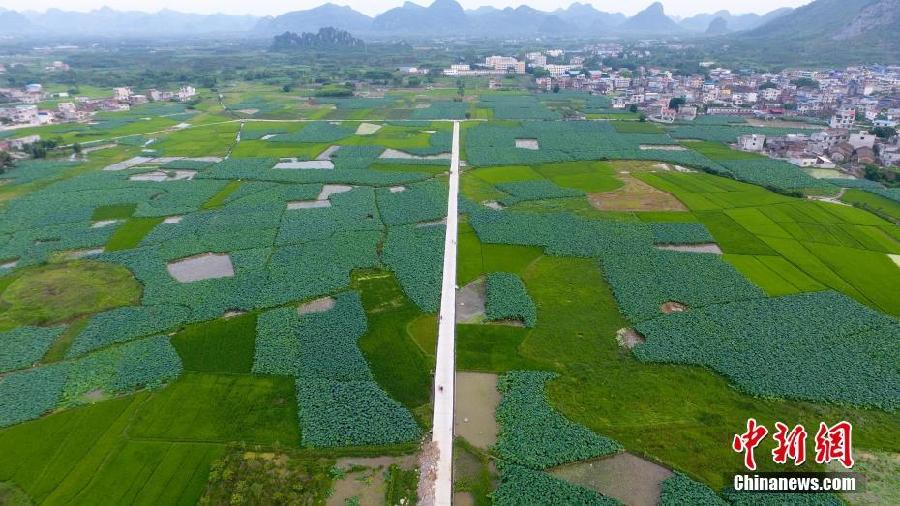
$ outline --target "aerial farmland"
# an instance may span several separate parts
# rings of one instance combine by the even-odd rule
[[[305,91],[238,83],[205,91],[191,108],[175,103],[140,105],[83,123],[34,128],[59,137],[66,154],[16,163],[0,180],[0,504],[439,504],[446,494],[457,504],[785,504],[783,495],[737,492],[726,478],[744,465],[731,440],[751,418],[766,426],[852,422],[858,471],[872,470],[869,490],[891,489],[888,467],[900,448],[900,347],[900,233],[896,191],[860,180],[820,178],[794,165],[728,147],[742,134],[786,134],[816,126],[754,126],[737,116],[662,126],[613,107],[605,97],[583,93],[467,90],[456,100],[456,88],[388,92],[381,97],[297,99]],[[783,471],[770,457],[776,442],[769,437],[757,449],[759,471]],[[805,494],[806,504],[844,504],[842,494]],[[837,471],[810,458],[790,471]],[[856,202],[879,203],[878,215]],[[563,111],[575,110],[583,119],[564,119]]]

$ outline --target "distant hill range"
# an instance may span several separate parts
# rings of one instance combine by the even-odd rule
[[[331,27],[369,38],[410,37],[502,37],[519,36],[622,37],[645,38],[654,37],[713,38],[720,47],[736,48],[748,53],[815,55],[822,51],[840,51],[830,55],[850,54],[870,57],[883,56],[882,61],[896,62],[900,13],[900,0],[817,0],[797,9],[782,8],[765,14],[732,14],[727,10],[677,20],[667,15],[661,2],[655,2],[633,16],[603,12],[586,3],[575,3],[548,13],[525,6],[504,8],[484,7],[467,11],[455,0],[435,0],[431,5],[423,6],[409,2],[373,17],[360,13],[349,7],[327,3],[311,9],[267,17],[187,14],[166,10],[155,13],[117,11],[107,8],[81,13],[51,9],[44,13],[0,10],[0,36],[111,36],[207,36],[213,34],[238,34],[248,37],[267,38],[286,32],[314,32],[324,27]]]
[[[726,11],[699,15],[678,22],[666,15],[662,3],[656,2],[634,16],[599,11],[590,4],[577,2],[551,12],[541,11],[524,5],[499,9],[490,6],[466,11],[456,0],[435,0],[428,7],[409,2],[373,17],[361,13],[349,7],[327,3],[311,9],[264,17],[215,14],[211,15],[189,14],[168,10],[151,13],[114,10],[106,7],[88,12],[76,12],[52,9],[42,13],[29,11],[17,12],[0,9],[0,33],[15,34],[77,36],[138,36],[201,35],[244,32],[252,36],[269,37],[286,32],[314,32],[323,27],[334,27],[357,35],[442,36],[522,36],[534,34],[598,36],[703,35],[716,17],[727,20],[729,31],[749,30],[791,10],[783,9],[764,15],[732,15]]]
[[[794,60],[821,63],[851,61],[877,61],[883,63],[897,63],[900,58],[900,0],[818,0],[742,34],[735,41],[734,50],[763,58],[768,57],[774,61],[780,61],[791,55]]]

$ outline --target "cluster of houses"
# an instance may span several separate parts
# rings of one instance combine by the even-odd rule
[[[751,134],[740,136],[735,147],[744,151],[759,152],[774,158],[783,159],[801,167],[834,168],[841,166],[853,171],[867,165],[878,164],[885,166],[900,166],[900,137],[879,138],[874,134],[864,130],[855,131],[842,128],[830,128],[809,134],[795,133],[777,137],[769,137],[759,134]]]
[[[22,88],[0,88],[0,96],[7,105],[0,104],[0,128],[17,128],[55,123],[88,121],[94,113],[102,111],[120,111],[129,110],[132,106],[154,101],[178,101],[185,102],[191,100],[197,93],[195,87],[183,86],[178,91],[162,91],[150,88],[146,95],[135,94],[131,88],[125,87],[114,88],[112,96],[102,98],[70,97],[68,92],[47,93],[40,84],[30,84]],[[56,108],[41,108],[39,104],[53,100]]]
[[[499,76],[511,74],[522,75],[526,74],[528,69],[540,69],[551,76],[558,78],[580,72],[583,67],[584,57],[579,55],[567,57],[566,52],[560,49],[544,51],[530,52],[525,54],[525,59],[521,60],[515,57],[494,55],[486,57],[483,62],[477,65],[463,64],[454,64],[441,72],[446,76]]]

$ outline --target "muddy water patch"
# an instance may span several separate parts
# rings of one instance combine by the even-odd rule
[[[484,278],[479,278],[462,287],[457,290],[456,299],[456,323],[466,323],[481,322],[485,316],[486,287]]]
[[[188,283],[210,279],[214,279],[234,276],[234,270],[229,254],[222,254],[207,253],[182,259],[168,264],[167,269],[170,275],[178,281],[184,283]]]
[[[610,457],[561,466],[550,470],[554,476],[596,491],[606,496],[617,499],[631,506],[654,506],[658,503],[661,489],[661,482],[673,474],[671,470],[629,453],[621,453]]]
[[[454,430],[455,435],[462,437],[474,446],[486,450],[496,443],[499,428],[495,416],[496,409],[500,401],[500,394],[497,390],[497,374],[470,372],[456,372],[455,397]]]

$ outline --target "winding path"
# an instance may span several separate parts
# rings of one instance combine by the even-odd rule
[[[434,500],[436,505],[450,505],[452,498],[452,465],[455,371],[455,339],[456,273],[458,217],[458,202],[460,159],[459,121],[454,121],[449,186],[447,221],[445,241],[441,299],[434,384],[433,441],[438,451],[434,489]]]

